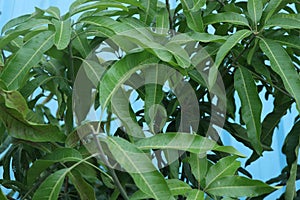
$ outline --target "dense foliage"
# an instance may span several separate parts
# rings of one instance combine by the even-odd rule
[[[297,163],[300,141],[300,125],[299,116],[290,124],[294,126],[287,136],[282,151],[286,155],[287,165],[280,176],[272,178],[266,183],[252,178],[240,161],[247,159],[246,166],[256,161],[265,151],[271,151],[273,134],[281,119],[291,108],[300,111],[300,39],[300,0],[250,0],[246,1],[200,0],[181,0],[175,2],[152,0],[76,0],[64,16],[56,6],[44,10],[36,8],[36,12],[10,20],[3,28],[0,43],[1,54],[0,95],[0,147],[3,175],[0,184],[10,190],[9,194],[0,193],[0,199],[102,199],[235,199],[242,197],[262,199],[282,186],[287,186],[280,199],[294,199],[300,195],[296,190],[295,184],[300,175]],[[224,146],[220,134],[227,133],[254,152],[248,159],[231,146]],[[273,103],[273,109],[262,119],[262,102]],[[97,118],[90,119],[90,110],[94,110]]]

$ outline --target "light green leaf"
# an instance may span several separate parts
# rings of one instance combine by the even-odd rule
[[[44,11],[47,13],[48,13],[53,16],[57,19],[59,20],[60,18],[60,11],[58,7],[50,6],[49,8]]]
[[[229,52],[231,51],[233,47],[239,43],[239,42],[252,34],[252,32],[248,30],[245,29],[243,30],[238,31],[229,37],[226,41],[220,48],[217,53],[215,61],[215,63],[212,67],[209,72],[209,87],[212,88],[215,84],[217,77],[218,73],[218,69],[224,59],[228,53]]]
[[[140,7],[143,11],[143,12],[140,16],[141,22],[142,20],[145,24],[150,25],[153,21],[156,16],[157,4],[157,0],[140,0]]]
[[[156,19],[156,28],[159,34],[167,34],[170,28],[169,20],[169,16],[168,12],[166,8],[160,8],[157,14]]]
[[[248,12],[249,14],[251,19],[256,26],[257,28],[257,24],[260,20],[262,15],[263,9],[263,2],[260,0],[248,0],[247,6]]]
[[[240,68],[236,70],[234,77],[234,86],[238,93],[239,97],[241,100],[241,106],[242,118],[246,125],[247,129],[247,133],[251,143],[255,151],[260,155],[262,152],[262,148],[260,140],[261,130],[261,120],[262,104],[258,95],[257,89],[253,78],[251,73],[247,69],[243,68]]]
[[[89,200],[96,200],[95,192],[93,187],[85,181],[81,174],[78,170],[74,169],[68,174],[68,176],[75,187],[77,191],[80,196],[80,198],[84,200],[84,199]],[[82,173],[84,173],[83,171]]]
[[[197,154],[204,154],[208,151],[213,150],[230,153],[236,155],[240,156],[244,156],[241,154],[231,146],[220,146],[216,144],[216,142],[208,138],[197,135],[186,133],[181,133],[177,132],[179,133],[172,133],[158,134],[149,138],[142,139],[140,140],[136,143],[137,147],[143,150],[152,149],[173,149],[187,151]]]
[[[24,45],[16,54],[12,55],[12,57],[7,64],[1,74],[0,78],[6,83],[8,88],[12,90],[17,89],[23,85],[24,81],[30,70],[34,66],[39,63],[43,56],[43,53],[49,49],[53,46],[53,32],[47,31],[40,33],[24,44]]]
[[[209,187],[213,182],[218,180],[220,178],[230,175],[234,175],[241,164],[239,161],[236,161],[237,156],[232,156],[230,157],[226,157],[221,159],[214,165],[210,167],[207,173],[206,178],[206,188],[210,188]]]
[[[146,52],[142,52],[138,53],[133,53],[126,56],[124,58],[117,62],[107,70],[103,77],[100,85],[99,86],[99,93],[100,93],[99,97],[100,103],[103,107],[107,106],[112,96],[125,81],[130,78],[130,76],[138,70],[144,68],[143,64],[149,65],[157,62],[157,58],[154,57],[150,54]]]
[[[300,14],[284,14],[280,13],[280,14],[275,15],[270,19],[266,22],[265,27],[280,27],[286,29],[300,29]]]
[[[23,23],[29,19],[31,15],[29,14],[25,14],[27,15],[23,15],[16,18],[14,18],[7,22],[2,28],[1,32],[2,34],[6,32],[8,30],[22,23]]]
[[[67,169],[62,169],[55,172],[49,176],[47,178],[39,187],[35,193],[34,192],[33,200],[57,200],[62,186],[64,180],[69,170]]]
[[[118,117],[119,118],[126,129],[126,132],[133,136],[137,138],[144,138],[144,132],[138,123],[129,102],[129,94],[121,87],[120,87],[113,96],[112,99],[112,104],[111,104],[113,111]]]
[[[204,24],[207,25],[212,24],[225,22],[237,25],[240,25],[249,27],[249,24],[247,19],[241,15],[237,13],[229,12],[223,12],[225,13],[212,14],[205,16],[203,19]]]
[[[68,19],[63,21],[53,20],[53,23],[55,27],[56,33],[55,31],[54,39],[54,43],[56,46],[58,50],[60,50],[65,49],[68,45],[70,41],[71,37],[72,30],[71,25],[71,19]]]
[[[154,166],[149,158],[144,152],[140,150],[134,145],[121,138],[113,137],[108,137],[105,142],[106,142],[110,151],[115,158],[118,163],[128,172],[129,172],[135,183],[140,190],[149,195],[153,198],[165,200],[166,199],[174,199],[172,196],[165,179],[157,170]]]
[[[291,60],[291,59],[285,50],[277,43],[271,40],[265,39],[261,39],[260,43],[260,47],[269,59],[271,63],[271,68],[280,76],[283,81],[284,85],[287,90],[295,99],[297,106],[298,111],[300,112],[300,79]]]
[[[26,118],[29,111],[25,100],[19,92],[15,91],[7,91],[0,89],[0,117],[6,128],[11,136],[17,138],[30,141],[37,142],[63,142],[65,139],[65,135],[60,131],[58,127],[50,124],[38,124],[27,120]]]
[[[260,181],[254,180],[239,176],[226,176],[217,180],[210,185],[205,191],[206,192],[210,194],[219,196],[238,197],[245,197],[243,196],[252,197],[258,196],[260,195],[273,192],[276,189]]]
[[[77,30],[79,31],[74,31],[74,40],[72,42],[72,46],[78,51],[79,51],[82,57],[85,58],[88,56],[91,51],[91,46],[90,46],[87,38],[87,34],[84,33],[83,30]]]
[[[184,14],[186,18],[187,24],[190,29],[197,32],[203,32],[204,29],[203,24],[202,18],[201,15],[201,11],[195,9],[194,1],[192,0],[181,0],[181,2]]]
[[[187,200],[204,200],[204,192],[200,190],[193,189],[193,190],[188,193],[187,196]]]
[[[166,181],[168,185],[168,186],[170,189],[173,196],[181,195],[185,195],[188,191],[192,190],[191,186],[184,182],[180,180],[176,179],[167,179]]]
[[[96,9],[100,10],[104,10],[110,8],[118,8],[123,10],[128,11],[127,7],[125,6],[121,3],[111,0],[110,1],[106,1],[96,2],[88,4],[82,4],[84,3],[79,1],[80,3],[76,5],[74,1],[73,5],[70,8],[70,13],[71,15],[75,15],[75,14],[89,10]]]
[[[196,12],[200,10],[201,8],[205,6],[206,2],[206,0],[193,0],[194,5],[192,9],[191,10],[192,12]]]

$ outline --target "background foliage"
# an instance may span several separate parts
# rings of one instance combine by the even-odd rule
[[[170,9],[168,1],[132,0],[98,1],[78,0],[71,5],[68,13],[62,16],[58,8],[52,7],[45,10],[37,8],[35,12],[12,20],[3,27],[0,43],[1,54],[0,114],[1,122],[1,164],[4,170],[1,185],[12,190],[6,197],[1,193],[2,198],[12,198],[16,193],[20,199],[79,199],[117,199],[233,199],[244,196],[255,199],[261,199],[276,189],[272,186],[287,186],[281,199],[295,199],[300,192],[295,190],[295,183],[299,176],[297,161],[299,149],[299,115],[294,121],[294,127],[286,138],[282,151],[286,156],[287,164],[279,177],[273,177],[266,183],[252,179],[250,175],[240,164],[238,156],[243,156],[232,148],[224,147],[217,131],[221,128],[254,152],[247,161],[247,166],[259,158],[263,151],[271,151],[273,133],[281,119],[294,104],[300,110],[299,50],[300,2],[296,0],[250,0],[246,2],[224,1],[186,0],[178,1],[175,9]],[[135,163],[136,158],[130,152],[147,152],[151,149],[169,149],[165,141],[174,141],[174,131],[178,130],[181,109],[177,97],[171,92],[150,84],[137,91],[138,98],[145,102],[145,110],[132,111],[132,120],[141,125],[146,122],[150,125],[147,106],[159,103],[167,109],[167,121],[157,127],[149,127],[156,134],[150,138],[137,140],[126,135],[122,129],[118,129],[103,141],[107,146],[110,152],[121,167],[130,172],[131,168],[141,169],[145,166],[154,171],[138,174],[115,170],[107,166],[87,150],[77,135],[78,127],[74,125],[72,93],[77,72],[90,52],[105,40],[125,30],[133,30],[144,27],[153,27],[147,31],[162,28],[173,30],[194,38],[208,52],[215,62],[209,69],[207,82],[196,76],[193,66],[187,66],[172,46],[160,51],[143,34],[125,35],[126,40],[132,42],[140,47],[138,51],[122,54],[112,43],[110,47],[117,55],[117,59],[104,65],[109,69],[100,80],[112,88],[121,84],[105,81],[118,76],[117,71],[134,68],[133,64],[151,57],[155,62],[167,65],[177,70],[185,76],[197,95],[200,109],[200,121],[193,145],[181,146],[176,150],[186,150],[174,164],[156,170],[147,156],[141,158],[141,164]],[[212,112],[213,101],[208,92],[215,83],[217,69],[223,78],[227,99],[226,115]],[[210,139],[205,138],[209,122],[216,115],[225,121],[225,125],[210,133]],[[264,99],[274,98],[273,109],[265,118],[261,120],[262,100],[260,93],[264,95]],[[105,99],[110,99],[109,94],[101,93],[96,96],[101,106],[106,107]],[[96,65],[86,62],[87,76],[93,83],[94,79],[91,72]],[[106,131],[110,132],[110,121],[114,120],[108,117],[103,123]],[[188,134],[180,137],[181,144],[188,144]],[[49,103],[54,101],[58,107],[54,113]],[[201,148],[203,143],[212,143],[209,149]],[[242,105],[236,105],[234,98],[240,98]],[[205,152],[210,152],[206,157],[198,157]],[[166,33],[162,33],[162,37],[166,38]],[[126,156],[128,160],[119,159]],[[192,57],[193,51],[187,56]],[[97,89],[101,90],[101,84]]]

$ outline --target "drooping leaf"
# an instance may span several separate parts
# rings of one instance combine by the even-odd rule
[[[64,180],[68,172],[68,169],[62,169],[55,172],[48,177],[47,178],[39,187],[35,193],[34,192],[33,200],[57,200]]]
[[[129,95],[123,88],[119,88],[116,92],[112,97],[112,103],[111,105],[113,109],[113,113],[115,113],[121,121],[124,126],[126,129],[127,134],[128,134],[137,138],[141,138],[145,137],[142,128],[139,126],[129,102]]]
[[[54,17],[59,20],[60,18],[60,11],[58,7],[51,6],[44,11],[47,13],[48,13]]]
[[[68,175],[68,176],[75,187],[80,196],[81,199],[94,200],[96,200],[95,192],[93,187],[88,183],[87,182],[82,176],[82,175],[78,170],[74,169]],[[84,173],[83,171],[82,173]]]
[[[286,29],[300,29],[300,14],[278,14],[276,15],[275,15],[270,19],[266,22],[265,27],[280,27]]]
[[[234,175],[239,167],[240,167],[240,162],[238,161],[236,161],[236,157],[234,156],[230,156],[232,157],[226,157],[221,159],[214,165],[210,167],[206,175],[206,188],[209,188],[212,183],[217,180],[225,176],[232,175]]]
[[[252,197],[258,196],[260,195],[273,192],[276,189],[260,181],[249,179],[244,177],[236,176],[226,176],[217,180],[211,184],[210,185],[205,191],[213,195],[221,196],[236,197],[245,197],[243,196]]]
[[[57,148],[59,149],[55,149],[52,153],[48,154],[42,159],[35,161],[29,169],[27,173],[27,183],[28,185],[32,185],[36,179],[40,176],[41,173],[47,169],[47,168],[55,163],[60,162],[64,162],[75,161],[75,162],[82,159],[82,157],[80,153],[74,149],[68,148]]]
[[[299,75],[296,71],[291,60],[291,59],[285,50],[277,43],[271,40],[265,39],[261,39],[260,43],[260,47],[269,59],[271,63],[271,67],[281,78],[287,91],[293,96],[297,104],[297,108],[300,113],[300,80]]]
[[[28,74],[30,69],[40,62],[43,56],[43,53],[49,49],[53,46],[53,32],[49,31],[44,32],[40,33],[29,40],[24,45],[16,54],[12,55],[13,56],[6,65],[3,70],[0,77],[7,85],[8,89],[12,90],[17,89],[21,86],[23,86],[25,79]]]
[[[139,0],[141,8],[143,11],[144,12],[140,14],[141,20],[142,21],[147,25],[150,25],[153,21],[156,16],[157,6],[157,0]]]
[[[71,19],[69,19],[62,21],[56,20],[52,20],[53,23],[55,27],[54,43],[56,46],[58,50],[60,50],[65,49],[68,45],[70,41],[71,37],[72,30],[71,23]]]
[[[156,19],[156,26],[158,33],[163,34],[167,34],[170,28],[169,20],[169,16],[168,12],[166,8],[160,8],[157,14]]]
[[[241,15],[237,13],[229,12],[223,12],[225,13],[211,14],[209,15],[204,17],[203,20],[203,21],[205,25],[219,23],[223,23],[225,22],[237,25],[240,25],[249,27],[249,24],[247,19]]]
[[[187,151],[197,154],[204,154],[208,151],[214,150],[233,154],[234,155],[242,156],[243,158],[243,155],[241,154],[236,150],[232,147],[228,146],[220,146],[216,144],[216,142],[210,139],[197,135],[190,134],[186,133],[181,133],[177,132],[179,133],[174,133],[158,134],[149,138],[142,139],[140,140],[136,143],[137,147],[143,150],[148,149],[173,149]]]
[[[285,140],[284,145],[282,149],[282,152],[286,155],[287,165],[288,163],[289,175],[288,180],[286,184],[285,199],[292,199],[296,198],[296,185],[298,166],[298,158],[300,143],[300,134],[299,136],[300,121],[298,121],[293,127],[289,134],[287,136]]]
[[[192,172],[194,176],[200,185],[204,188],[205,186],[205,181],[208,168],[208,162],[206,156],[199,154],[201,155],[195,154],[191,154],[189,159],[188,161],[191,167]]]
[[[104,75],[99,86],[100,100],[100,104],[104,107],[106,107],[112,96],[125,81],[134,73],[138,70],[142,68],[143,68],[143,64],[152,64],[157,62],[157,59],[150,56],[150,54],[146,52],[142,52],[138,53],[134,53],[124,57],[124,58],[114,64]]]
[[[144,152],[140,150],[134,145],[130,143],[123,139],[114,137],[108,137],[106,142],[110,151],[120,165],[128,172],[129,172],[135,183],[140,190],[149,195],[153,198],[158,199],[174,199],[171,194],[170,190],[163,176],[158,172],[154,166],[151,161]]]
[[[243,68],[240,68],[236,70],[234,77],[234,86],[237,91],[242,104],[241,109],[243,121],[245,122],[247,129],[248,136],[255,151],[260,155],[262,152],[262,148],[260,140],[261,132],[261,120],[262,104],[258,95],[257,89],[253,78],[251,73],[247,69]]]
[[[21,139],[36,142],[63,142],[66,136],[60,131],[58,127],[51,124],[38,124],[27,120],[26,118],[29,111],[25,100],[19,92],[15,91],[10,91],[0,90],[0,107],[1,111],[0,113],[0,117],[6,128],[11,136]]]
[[[283,0],[270,0],[267,5],[263,12],[262,17],[262,18],[264,21],[264,23],[270,19],[274,14],[276,12],[279,10],[280,10],[280,5],[285,1]]]
[[[31,15],[29,14],[25,14],[27,15],[23,15],[16,18],[14,18],[7,22],[2,28],[1,32],[2,34],[6,32],[8,30],[22,23],[23,23],[29,19]]]
[[[249,0],[247,4],[247,9],[251,19],[256,26],[257,26],[257,24],[261,18],[263,10],[263,2],[260,0]]]
[[[229,37],[226,41],[220,48],[217,53],[215,61],[215,63],[209,72],[209,87],[212,88],[213,84],[214,86],[217,78],[218,70],[218,69],[224,59],[228,53],[229,52],[231,51],[233,47],[239,43],[239,42],[247,37],[252,34],[252,32],[248,30],[241,30],[239,31],[238,31]]]
[[[198,5],[195,5],[193,0],[181,0],[182,7],[186,18],[188,27],[192,30],[198,32],[203,32],[204,27],[203,24],[201,13],[199,10],[195,9],[196,8],[194,7]]]
[[[107,1],[95,2],[87,4],[84,4],[84,2],[80,2],[80,0],[77,5],[76,5],[75,1],[72,6],[71,4],[70,10],[70,14],[72,15],[76,15],[75,14],[89,10],[96,9],[100,10],[104,10],[110,8],[119,8],[124,10],[128,10],[126,9],[128,8],[121,3],[113,1]]]

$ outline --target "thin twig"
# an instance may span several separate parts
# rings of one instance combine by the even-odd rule
[[[168,12],[169,20],[169,28],[173,36],[175,34],[174,30],[173,27],[174,29],[173,25],[173,21],[170,9],[170,5],[169,0],[164,1],[166,2],[166,8]]]

